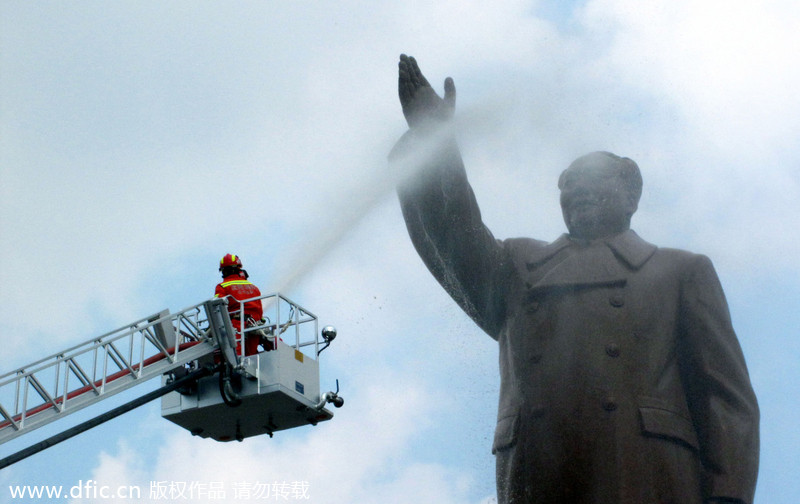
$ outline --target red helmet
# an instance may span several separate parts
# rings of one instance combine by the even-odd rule
[[[241,259],[237,255],[228,253],[220,260],[220,264],[219,271],[226,267],[233,267],[242,268],[242,263]]]

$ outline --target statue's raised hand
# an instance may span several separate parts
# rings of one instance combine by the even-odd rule
[[[431,125],[448,120],[454,114],[456,93],[453,79],[449,77],[445,80],[444,86],[445,90],[444,99],[435,92],[421,72],[415,58],[404,55],[400,55],[398,86],[399,96],[403,112],[410,128],[415,128],[425,125]]]

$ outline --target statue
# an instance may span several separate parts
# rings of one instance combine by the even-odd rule
[[[635,161],[606,152],[591,153],[575,160],[559,177],[560,203],[568,232],[552,243],[526,238],[497,240],[483,223],[456,144],[446,125],[455,108],[455,85],[448,77],[443,98],[438,97],[413,59],[402,54],[399,65],[399,97],[409,128],[390,154],[390,162],[399,168],[419,170],[416,175],[398,184],[398,196],[411,240],[429,270],[459,305],[499,345],[500,399],[492,451],[496,456],[497,501],[502,504],[661,504],[752,503],[758,470],[759,411],[742,352],[731,323],[728,307],[714,268],[706,256],[650,245],[629,228],[631,217],[637,209],[643,181]]]

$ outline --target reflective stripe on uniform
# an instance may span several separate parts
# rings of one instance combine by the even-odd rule
[[[231,281],[224,282],[220,284],[223,288],[225,288],[231,285],[254,285],[250,282],[246,280],[233,280]]]

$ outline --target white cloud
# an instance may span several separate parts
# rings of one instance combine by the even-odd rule
[[[797,6],[789,2],[741,2],[734,5],[723,2],[657,2],[596,1],[586,4],[582,17],[607,50],[592,64],[607,80],[654,101],[669,104],[674,111],[670,122],[649,124],[650,134],[662,133],[648,139],[650,152],[656,152],[659,140],[678,149],[662,159],[647,160],[657,172],[650,176],[645,171],[645,184],[654,180],[653,191],[681,194],[666,207],[656,206],[658,216],[668,212],[674,219],[670,226],[693,236],[686,246],[703,249],[713,256],[734,258],[735,268],[743,273],[772,246],[791,248],[800,243],[800,233],[779,224],[789,217],[800,218],[800,183],[793,173],[799,153],[793,133],[798,127],[800,104],[794,91],[800,84],[800,71],[792,62],[798,36],[792,20],[797,18]],[[797,271],[793,261],[779,258],[770,267]],[[661,218],[650,212],[647,222]],[[719,240],[709,244],[708,236],[719,236]]]
[[[734,291],[747,292],[749,280],[799,277],[793,251],[800,245],[797,129],[800,105],[795,95],[800,79],[795,61],[797,6],[790,2],[635,2],[627,0],[589,0],[558,26],[534,16],[542,2],[406,2],[389,5],[353,1],[338,5],[249,3],[237,9],[193,2],[167,5],[120,3],[101,12],[89,6],[82,10],[9,9],[2,22],[4,42],[1,101],[0,317],[8,364],[26,362],[164,307],[176,309],[207,297],[217,280],[214,264],[223,252],[238,252],[263,291],[293,284],[292,297],[340,329],[340,338],[322,355],[324,380],[340,377],[348,403],[333,422],[301,434],[229,445],[202,442],[181,432],[122,446],[101,456],[95,478],[148,483],[152,479],[232,478],[298,477],[313,469],[311,493],[325,492],[326,502],[487,501],[492,478],[489,450],[497,383],[495,349],[434,282],[409,244],[388,178],[385,155],[405,126],[396,97],[396,57],[401,51],[414,55],[437,90],[448,74],[456,79],[461,148],[486,221],[498,238],[521,235],[553,240],[563,229],[555,184],[559,171],[584,151],[606,149],[637,159],[645,175],[645,193],[633,226],[654,243],[707,253],[735,284]],[[449,442],[448,435],[475,449],[474,461],[415,454],[412,449]],[[439,421],[469,413],[472,426],[459,433]],[[195,460],[229,461],[241,472],[199,464]],[[773,317],[774,333],[793,333],[785,318]],[[474,403],[464,404],[464,394],[480,391]],[[459,478],[466,464],[478,473]],[[363,442],[365,431],[376,435],[375,443]]]
[[[423,500],[455,504],[469,501],[470,477],[438,464],[416,459],[410,448],[412,442],[430,428],[428,414],[437,409],[432,396],[413,378],[391,374],[376,377],[372,384],[351,395],[333,420],[294,434],[279,431],[274,439],[250,438],[241,443],[221,443],[193,438],[188,432],[171,430],[160,441],[157,456],[123,442],[116,455],[102,454],[91,478],[100,486],[137,485],[143,489],[142,502],[149,502],[151,482],[195,485],[195,492],[220,482],[229,500],[242,493],[245,484],[253,485],[286,482],[307,482],[308,502],[341,503],[397,503]],[[197,502],[213,501],[213,498],[199,498]]]

